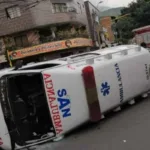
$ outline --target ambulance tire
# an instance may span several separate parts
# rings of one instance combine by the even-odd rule
[[[64,139],[64,135],[60,135],[62,136],[57,137],[52,141],[54,142],[58,142]]]
[[[144,93],[142,96],[143,100],[144,99],[148,98],[148,93]]]

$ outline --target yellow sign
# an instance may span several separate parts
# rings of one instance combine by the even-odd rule
[[[15,60],[27,57],[36,55],[44,53],[52,52],[56,51],[61,50],[72,48],[79,47],[86,47],[84,46],[89,47],[87,46],[91,47],[93,46],[92,41],[91,39],[81,38],[76,38],[74,39],[67,40],[52,42],[43,44],[27,48],[19,50],[12,51],[8,51],[8,56],[10,59],[11,60]]]

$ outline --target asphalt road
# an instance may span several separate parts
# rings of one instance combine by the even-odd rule
[[[87,125],[73,132],[62,140],[62,141],[54,143],[49,143],[42,145],[37,148],[37,150],[149,150],[150,148],[150,99],[146,99],[139,102],[135,105],[130,107],[130,106],[117,113],[112,113],[106,117],[107,118],[97,124],[91,126]]]

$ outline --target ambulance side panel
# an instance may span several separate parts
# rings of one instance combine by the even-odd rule
[[[0,148],[7,150],[11,150],[11,143],[9,133],[5,122],[2,109],[1,104],[0,105]]]
[[[88,104],[87,105],[85,90],[81,73],[81,68],[80,70],[76,70],[60,68],[59,69],[49,70],[43,72],[43,79],[44,77],[45,87],[46,93],[49,105],[50,112],[57,135],[66,133],[67,132],[75,128],[88,121],[89,117]],[[48,88],[54,91],[55,92],[48,93]],[[46,80],[45,75],[46,76],[49,75],[49,79]],[[51,80],[51,84],[49,84],[50,79]]]
[[[99,62],[97,61],[94,66],[94,70],[97,87],[97,90],[99,98],[100,105],[102,113],[103,113],[111,109],[128,101],[137,96],[146,92],[150,89],[150,54],[144,51],[145,52],[138,52],[129,56],[120,56],[120,58],[110,60],[106,60],[106,61],[103,65],[99,65]]]
[[[101,113],[105,112],[118,105],[119,103],[119,97],[118,86],[118,82],[116,76],[115,70],[112,63],[111,65],[109,62],[109,64],[105,64],[101,66],[99,65],[95,65],[93,66],[94,68],[95,77],[97,90],[101,111]]]

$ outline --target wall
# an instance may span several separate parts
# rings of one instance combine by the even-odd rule
[[[61,23],[70,22],[86,25],[87,23],[87,19],[86,21],[84,6],[83,7],[84,2],[81,0],[46,0],[42,1],[37,5],[33,3],[37,0],[33,0],[17,1],[16,2],[15,4],[14,0],[9,0],[14,2],[12,3],[14,4],[8,3],[4,3],[0,4],[0,36],[2,36],[12,34],[18,32],[24,31],[38,27],[53,24],[57,24]],[[73,12],[65,13],[52,13],[52,3],[50,2],[60,3],[58,2],[64,3],[66,2],[68,7],[74,7],[77,9],[77,13]],[[5,7],[6,8],[18,4],[21,9],[21,17],[16,18],[12,19],[8,19],[5,11]],[[82,7],[82,12],[79,8],[78,3],[80,3]],[[35,5],[31,5],[32,3]],[[30,5],[30,9],[29,8]]]
[[[54,24],[68,22],[76,22],[84,24],[87,24],[85,16],[85,10],[86,9],[82,8],[83,10],[81,11],[79,10],[77,2],[79,1],[83,8],[83,4],[84,4],[82,0],[51,0],[46,0],[44,1],[43,1],[37,6],[31,10],[32,12],[33,17],[34,15],[36,25],[38,26],[42,26],[46,24]],[[67,3],[67,7],[72,7],[77,9],[77,13],[73,12],[63,13],[53,13],[52,9],[53,9],[52,3]]]
[[[112,22],[111,17],[103,17],[102,19],[101,17],[100,23],[101,25],[104,29],[104,31],[103,31],[106,36],[106,37],[110,43],[114,42],[114,36],[111,26],[112,26]]]
[[[77,18],[76,18],[78,22],[81,22],[87,26],[88,26],[88,21],[87,20],[85,7],[84,2],[83,0],[73,0],[71,4],[70,3],[71,8],[73,5],[77,10]]]
[[[95,46],[97,47],[101,44],[100,43],[98,36],[99,36],[99,32],[96,30],[98,29],[100,25],[99,22],[99,15],[100,13],[98,9],[91,3],[88,1],[83,2],[85,3],[86,14],[87,16],[88,24],[87,28],[88,27],[89,34],[92,39]]]
[[[35,25],[34,20],[32,16],[32,14],[30,10],[31,9],[26,10],[27,3],[26,1],[22,2],[21,1],[17,1],[17,3],[13,2],[12,4],[10,3],[1,3],[0,6],[0,35],[1,36],[9,34],[13,34],[13,33],[25,30],[27,30],[34,27]],[[22,13],[21,17],[16,18],[12,19],[7,18],[7,17],[6,13],[5,8],[7,8],[14,5],[18,4],[18,2],[20,6],[21,4],[21,15]]]

